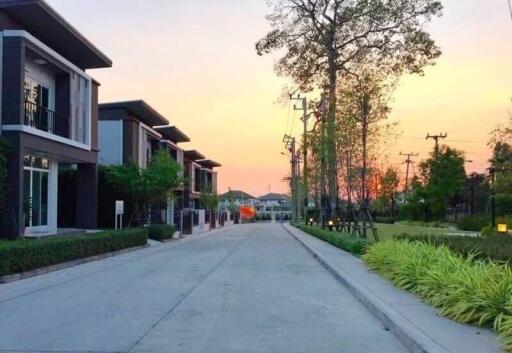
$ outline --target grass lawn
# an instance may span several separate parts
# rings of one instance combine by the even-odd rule
[[[440,228],[428,227],[413,225],[387,224],[376,224],[377,226],[379,236],[381,240],[391,239],[395,235],[409,234],[410,235],[476,235],[477,232],[462,231],[454,229],[444,228]]]

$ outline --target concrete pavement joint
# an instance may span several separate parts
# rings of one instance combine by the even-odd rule
[[[450,352],[440,345],[424,332],[418,328],[389,305],[384,302],[374,293],[359,283],[343,270],[336,268],[325,258],[310,245],[295,234],[292,231],[302,232],[308,236],[312,236],[294,228],[290,231],[289,226],[283,225],[286,231],[304,247],[326,270],[332,274],[334,278],[347,288],[385,327],[389,330],[413,353],[448,353]]]
[[[159,319],[126,351],[131,352],[136,346],[140,344],[145,337],[161,322],[167,317],[172,314],[172,312],[202,284],[219,268],[225,263],[225,261],[238,251],[241,246],[249,240],[251,235],[256,231],[252,230],[247,238],[239,242],[226,256],[222,258],[220,262],[215,265],[205,276],[184,295],[179,299],[175,305],[174,305]]]
[[[214,235],[224,228],[221,228],[216,231],[202,233],[196,236],[181,238],[173,242],[165,243],[153,248],[149,247],[145,247],[141,249],[121,254],[118,256],[125,255],[131,255],[140,251],[145,252],[136,257],[127,259],[100,269],[78,276],[39,288],[4,300],[0,300],[0,304],[36,293],[81,279],[128,263],[138,261],[150,256],[167,251],[177,246],[185,244],[189,242],[202,239],[208,236]],[[100,261],[98,260],[88,262],[79,264],[77,266],[93,262]],[[103,260],[111,258],[116,256],[111,256],[99,260]],[[68,267],[60,270],[69,269],[73,267]]]

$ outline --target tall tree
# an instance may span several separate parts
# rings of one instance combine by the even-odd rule
[[[440,55],[440,51],[424,28],[424,23],[441,14],[442,6],[439,0],[275,0],[270,2],[273,6],[273,12],[268,18],[273,29],[255,45],[258,55],[284,50],[284,54],[276,64],[277,73],[292,78],[299,90],[308,91],[318,88],[327,93],[328,105],[325,139],[327,162],[328,187],[331,209],[337,196],[336,175],[336,153],[335,118],[336,114],[337,86],[340,73],[347,71],[371,55],[381,63],[388,63],[388,67],[396,73],[408,72],[421,73],[424,66],[429,64]]]
[[[438,155],[431,153],[431,157],[421,162],[419,166],[420,171],[421,185],[417,190],[421,195],[425,205],[428,209],[430,216],[437,219],[441,219],[445,217],[447,209],[453,199],[458,196],[466,182],[465,163],[464,153],[445,145],[440,148]]]

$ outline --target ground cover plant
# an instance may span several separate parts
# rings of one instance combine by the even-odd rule
[[[315,226],[311,226],[299,223],[298,224],[294,224],[294,226],[306,232],[307,233],[325,241],[343,250],[347,251],[356,255],[362,255],[365,249],[368,245],[368,241],[351,235],[344,233],[332,231]]]
[[[34,240],[22,239],[10,241],[4,241],[0,242],[0,276],[19,273],[64,262],[128,248],[145,245],[147,241],[148,232],[147,229],[138,229],[127,229],[120,231],[106,231],[95,234],[66,236],[42,240]]]
[[[489,259],[497,261],[506,262],[510,264],[512,259],[512,237],[501,235],[497,235],[486,237],[454,236],[432,235],[414,235],[403,234],[394,237],[399,240],[419,241],[437,246],[444,245],[454,252],[463,256],[471,256],[478,259],[487,260]]]
[[[486,327],[491,327],[500,335],[504,347],[507,352],[512,352],[512,268],[506,264],[494,261],[480,261],[471,256],[465,256],[457,254],[444,245],[437,246],[419,241],[390,240],[383,242],[375,243],[369,246],[363,258],[370,268],[388,279],[399,288],[412,292],[422,298],[428,303],[438,308],[440,314],[462,323],[474,324]]]

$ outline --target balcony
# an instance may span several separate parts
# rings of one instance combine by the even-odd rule
[[[25,100],[24,107],[24,124],[27,126],[56,135],[66,138],[69,138],[69,118],[63,115],[53,111],[47,108]]]

